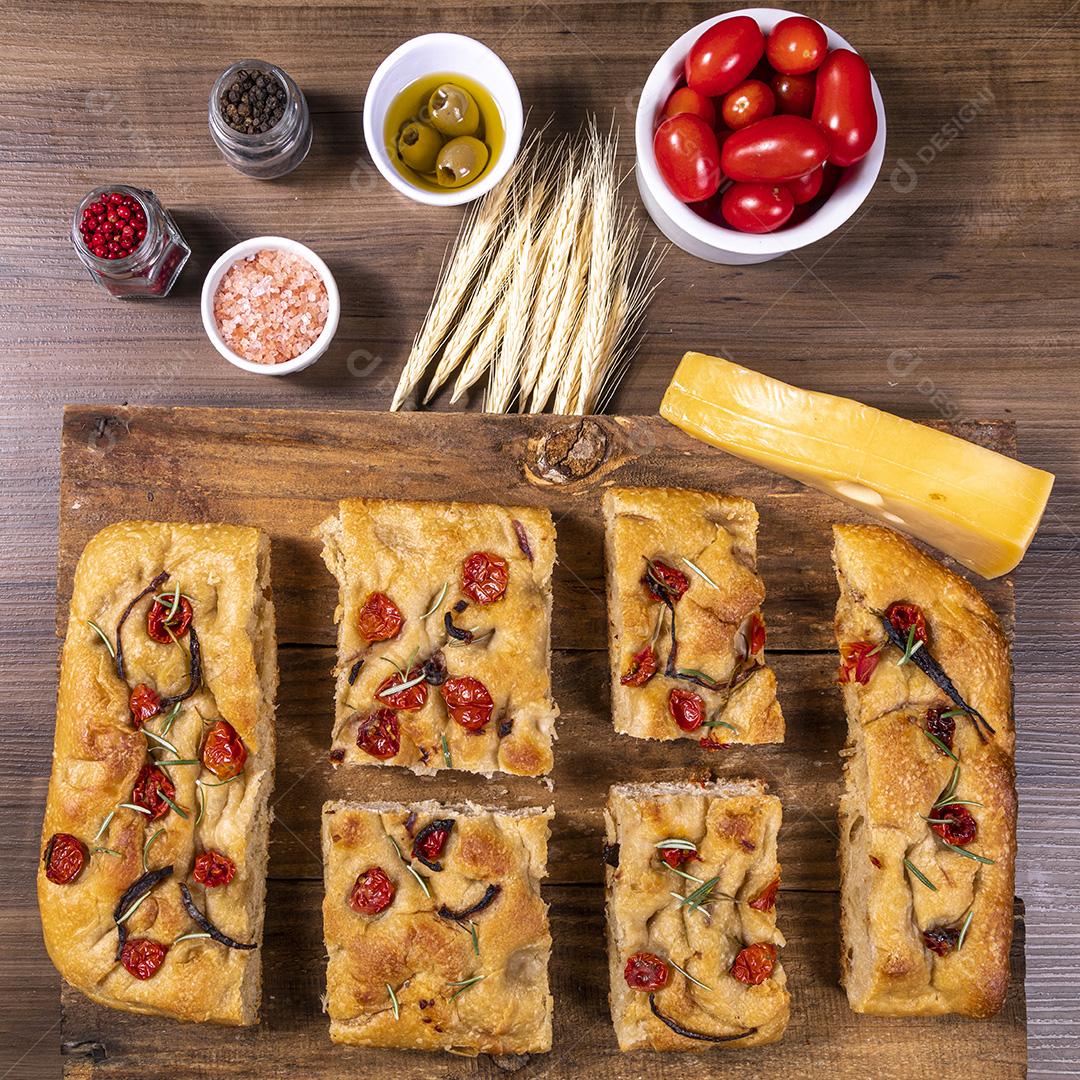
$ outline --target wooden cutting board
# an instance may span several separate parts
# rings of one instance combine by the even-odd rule
[[[1017,901],[1010,994],[1000,1016],[982,1023],[953,1018],[900,1021],[852,1014],[839,987],[836,815],[845,724],[835,683],[830,523],[860,516],[826,496],[696,442],[657,417],[558,417],[75,406],[65,410],[62,441],[57,626],[63,632],[74,567],[87,540],[104,525],[122,519],[225,521],[261,526],[270,534],[282,677],[278,711],[278,758],[265,942],[262,1024],[249,1030],[189,1026],[102,1009],[66,987],[63,993],[62,1042],[67,1077],[144,1079],[148,1076],[322,1078],[359,1075],[400,1080],[517,1074],[525,1078],[624,1080],[660,1074],[782,1079],[832,1075],[880,1080],[1022,1077],[1026,1071],[1023,912]],[[553,623],[553,693],[562,710],[552,788],[528,778],[416,777],[398,769],[331,770],[327,756],[332,718],[335,583],[323,567],[312,531],[343,496],[479,500],[550,507],[558,532]],[[330,1043],[320,1001],[326,971],[321,931],[320,807],[327,798],[473,799],[504,806],[555,804],[545,896],[551,904],[555,1033],[551,1055],[479,1059],[338,1047]],[[780,849],[784,883],[778,910],[792,997],[792,1025],[778,1047],[671,1057],[618,1053],[607,1009],[600,846],[605,793],[612,782],[678,779],[705,766],[720,776],[760,776],[785,804]],[[770,655],[789,729],[786,744],[706,754],[694,742],[647,743],[614,734],[609,717],[600,492],[612,485],[682,485],[752,497],[760,511],[759,568],[765,582]],[[1006,454],[1016,450],[1012,423],[987,422],[940,426]],[[1011,634],[1014,618],[1012,581],[978,582]]]

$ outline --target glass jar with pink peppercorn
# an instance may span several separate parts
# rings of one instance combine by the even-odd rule
[[[96,188],[84,197],[77,208],[72,221],[71,238],[78,256],[94,280],[112,295],[119,298],[164,297],[169,293],[190,254],[190,249],[172,217],[162,206],[152,191],[117,184]]]

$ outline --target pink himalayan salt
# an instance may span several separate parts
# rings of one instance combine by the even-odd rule
[[[326,289],[316,270],[303,258],[286,251],[264,249],[239,260],[225,273],[214,295],[214,315],[218,330],[228,347],[243,358],[256,363],[277,364],[293,359],[311,347],[325,327],[329,305]]]

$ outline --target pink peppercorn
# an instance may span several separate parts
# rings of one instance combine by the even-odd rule
[[[133,254],[140,246],[146,235],[146,217],[142,207],[134,197],[120,192],[113,192],[101,196],[99,200],[85,207],[79,228],[85,248],[100,259],[121,259]]]

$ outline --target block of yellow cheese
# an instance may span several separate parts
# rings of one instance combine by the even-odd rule
[[[687,432],[730,453],[820,489],[930,543],[988,579],[1006,573],[1018,565],[1035,534],[1054,481],[1055,476],[962,439],[845,398],[799,389],[717,357],[686,352],[662,401],[660,415]]]

